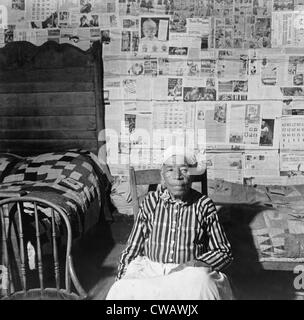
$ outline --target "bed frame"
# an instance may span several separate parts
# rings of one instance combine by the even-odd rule
[[[96,41],[89,50],[84,51],[70,44],[59,44],[50,40],[39,47],[24,41],[8,43],[5,47],[0,49],[0,153],[7,152],[25,156],[33,155],[45,152],[61,151],[73,148],[86,149],[96,154],[105,141],[103,133],[105,126],[104,116],[103,83],[102,42]],[[104,162],[106,162],[105,155],[102,155]]]

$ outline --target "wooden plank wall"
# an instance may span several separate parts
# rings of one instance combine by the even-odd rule
[[[99,41],[91,49],[85,52],[71,45],[65,44],[60,45],[54,42],[48,42],[41,46],[37,47],[27,42],[12,42],[0,50],[0,152],[9,152],[21,155],[32,155],[44,152],[60,151],[72,148],[82,148],[98,153],[98,132],[104,128],[104,105],[101,97],[102,87],[102,82],[101,46]]]

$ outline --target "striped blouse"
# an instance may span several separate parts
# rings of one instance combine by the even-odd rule
[[[187,202],[176,201],[166,189],[149,193],[142,202],[134,225],[129,237],[126,248],[122,253],[118,269],[118,274],[116,279],[120,279],[124,274],[129,263],[139,255],[147,256],[150,260],[163,263],[176,263],[180,264],[194,259],[202,261],[208,264],[215,270],[220,270],[227,266],[232,260],[231,247],[227,239],[223,229],[219,222],[215,206],[211,199],[192,189],[191,188]]]

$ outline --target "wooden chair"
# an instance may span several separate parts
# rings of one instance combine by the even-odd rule
[[[69,218],[63,210],[57,206],[45,200],[33,197],[23,196],[10,198],[0,201],[0,230],[2,241],[2,255],[2,287],[1,298],[17,300],[25,299],[32,300],[74,300],[81,299],[86,297],[86,293],[81,286],[75,273],[71,254],[72,240],[72,233]],[[46,210],[50,213],[49,219],[51,231],[49,235],[49,242],[50,254],[45,255],[43,250],[41,231],[41,209]],[[28,243],[29,218],[32,218],[31,226],[35,231],[31,233],[31,243],[35,251],[34,268],[30,266],[30,260],[27,247]],[[60,229],[65,228],[66,236],[61,236],[60,240],[65,239],[62,248],[58,243],[58,220],[60,220]],[[30,212],[27,211],[30,204]]]
[[[130,193],[132,198],[132,204],[134,211],[134,219],[136,219],[137,211],[138,213],[140,202],[139,204],[139,199],[136,186],[139,185],[150,185],[149,190],[155,190],[157,185],[161,183],[161,178],[160,169],[139,170],[135,170],[134,167],[130,167],[129,174],[130,189]],[[201,192],[207,195],[207,170],[201,175],[195,175],[191,176],[192,182],[201,182]]]

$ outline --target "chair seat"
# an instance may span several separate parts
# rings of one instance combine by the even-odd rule
[[[45,288],[42,294],[40,289],[31,289],[26,292],[26,293],[23,291],[19,291],[12,294],[8,296],[3,297],[2,300],[80,300],[81,298],[77,295],[74,293],[69,293],[65,290],[63,289],[59,290],[52,288]]]

